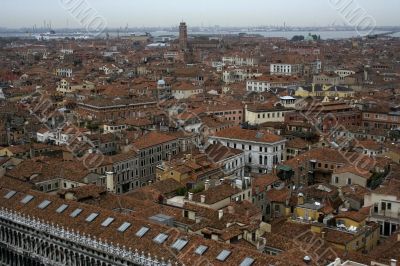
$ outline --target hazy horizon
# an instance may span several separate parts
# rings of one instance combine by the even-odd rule
[[[185,21],[190,26],[212,26],[217,25],[225,27],[279,25],[305,27],[338,26],[349,25],[344,16],[336,7],[343,5],[349,5],[351,9],[361,8],[365,15],[374,19],[377,26],[399,26],[400,22],[397,13],[400,8],[400,1],[396,0],[357,0],[285,0],[280,2],[264,0],[218,0],[205,0],[193,3],[189,1],[179,0],[148,0],[139,2],[134,0],[38,0],[34,1],[22,0],[2,0],[2,9],[3,13],[0,19],[0,27],[7,28],[35,27],[40,28],[45,24],[51,24],[53,28],[78,28],[83,26],[77,19],[75,13],[68,9],[68,5],[77,4],[92,7],[91,12],[103,18],[109,28],[115,28],[128,26],[133,28],[138,27],[168,27],[178,25],[180,21]]]

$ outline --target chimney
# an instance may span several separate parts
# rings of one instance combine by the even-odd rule
[[[321,233],[321,238],[324,239],[325,239],[325,235],[326,233],[327,232],[323,231]]]
[[[303,259],[303,260],[306,264],[310,264],[311,263],[311,259],[310,256],[305,256]]]
[[[206,196],[204,195],[200,195],[201,199],[201,203],[205,203]]]
[[[106,172],[106,186],[107,190],[111,192],[115,192],[114,183],[114,173],[112,172]]]
[[[188,192],[188,199],[189,201],[193,201],[193,193],[192,192]]]
[[[210,187],[210,182],[211,181],[207,180],[205,182],[205,191],[207,191]]]
[[[223,216],[224,213],[222,209],[220,210],[218,210],[218,219],[221,220]]]
[[[390,262],[390,266],[397,266],[397,260],[393,259],[391,259]]]
[[[342,265],[341,262],[340,258],[336,258],[334,262],[333,266],[341,266]]]
[[[303,193],[299,193],[298,196],[297,204],[300,205],[304,204],[304,197]]]

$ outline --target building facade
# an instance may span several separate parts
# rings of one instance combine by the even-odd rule
[[[224,130],[223,130],[209,137],[209,143],[214,144],[220,143],[225,146],[244,151],[245,155],[245,166],[246,164],[245,172],[264,173],[272,171],[273,167],[281,162],[285,157],[285,146],[286,140],[278,136],[265,131],[256,131],[243,129],[236,127]]]

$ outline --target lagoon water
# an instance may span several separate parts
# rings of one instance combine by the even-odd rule
[[[307,36],[309,33],[319,35],[321,36],[321,39],[342,39],[358,37],[362,37],[367,35],[371,32],[360,32],[348,30],[346,31],[259,31],[255,32],[242,30],[244,31],[215,31],[189,32],[189,34],[196,35],[217,35],[236,34],[243,33],[254,34],[258,34],[265,37],[281,37],[289,39],[296,35],[300,35]],[[39,34],[34,34],[19,32],[0,32],[0,37],[7,38],[15,37],[22,38],[35,38],[35,36]],[[177,36],[179,32],[171,31],[154,31],[150,32],[153,36],[168,35],[172,35]],[[128,35],[135,33],[138,34],[144,34],[144,32],[120,33],[113,31],[109,31],[108,34],[112,37]],[[61,33],[55,35],[56,38],[71,37],[76,35],[73,33]],[[85,35],[90,36],[90,33],[86,33],[83,31],[75,36],[83,36]],[[373,35],[383,33],[386,31],[374,31]],[[396,37],[400,37],[400,32],[396,33],[390,36]],[[103,33],[98,36],[101,37],[105,37],[107,33]]]

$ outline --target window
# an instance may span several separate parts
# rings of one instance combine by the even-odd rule
[[[57,213],[61,213],[65,211],[68,207],[68,205],[64,204],[62,204],[56,211]]]
[[[110,225],[114,220],[114,218],[110,217],[107,218],[107,219],[103,221],[101,225],[104,227],[106,227]]]
[[[208,247],[203,245],[201,245],[197,247],[195,251],[196,254],[198,255],[202,255],[207,251]]]
[[[347,184],[350,185],[352,184],[352,182],[351,178],[348,178],[347,180]]]
[[[92,213],[84,220],[87,222],[92,222],[98,215],[98,213]]]
[[[143,227],[136,232],[136,236],[140,237],[140,238],[144,236],[150,229],[147,227]]]
[[[239,266],[251,266],[254,262],[255,260],[254,259],[250,257],[246,257],[240,264]]]
[[[391,203],[387,203],[387,210],[391,210]]]
[[[51,201],[45,200],[39,204],[38,207],[40,209],[44,209],[51,204]]]
[[[228,258],[231,253],[231,251],[226,250],[222,250],[218,255],[216,258],[218,260],[223,262],[224,261]]]
[[[127,222],[125,222],[117,229],[118,231],[123,233],[124,232],[131,226],[131,223]]]
[[[28,195],[24,197],[21,201],[22,204],[26,204],[30,202],[34,197],[35,196],[29,195]]]
[[[374,205],[374,213],[378,213],[378,205],[376,202]]]
[[[334,181],[337,185],[339,183],[339,179],[338,176],[335,176],[335,181]]]
[[[9,191],[4,197],[4,198],[9,199],[13,197],[17,192],[15,191]]]
[[[386,209],[386,204],[387,203],[383,202],[381,204],[381,210],[385,211]]]
[[[166,241],[166,240],[168,237],[169,236],[163,233],[160,233],[160,234],[156,236],[153,240],[155,242],[159,244],[161,244]]]
[[[82,211],[82,209],[78,208],[74,210],[70,215],[70,217],[74,217],[73,218],[78,216]]]
[[[177,250],[178,251],[182,250],[186,245],[188,242],[188,240],[182,239],[178,239],[177,241],[173,243],[172,248]]]

